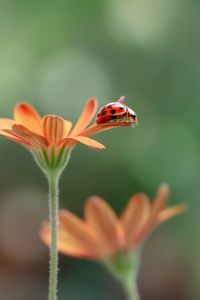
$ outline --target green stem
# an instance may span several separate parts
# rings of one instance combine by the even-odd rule
[[[50,260],[49,264],[50,268],[49,281],[49,300],[56,300],[57,298],[57,287],[58,265],[58,253],[57,249],[58,229],[58,188],[59,176],[57,172],[51,172],[48,177],[49,181],[49,219],[51,231],[51,235],[50,256]]]
[[[32,152],[37,163],[42,170],[48,178],[49,188],[49,219],[51,235],[50,255],[49,268],[49,293],[48,300],[57,300],[57,294],[58,260],[58,250],[57,246],[58,234],[58,219],[59,199],[58,195],[59,189],[58,185],[59,183],[59,179],[70,158],[70,154],[72,149],[67,149],[64,145],[62,149],[57,149],[53,147],[49,149],[45,149],[41,148],[34,152]]]
[[[120,282],[125,292],[126,296],[126,300],[140,300],[137,287],[137,275],[138,271],[139,259],[138,254],[134,252],[125,252],[124,250],[124,252],[116,254],[116,255],[105,261],[104,262],[105,267],[109,270],[112,275]]]
[[[126,294],[126,300],[140,300],[139,294],[138,293],[136,283],[136,279],[134,275],[135,274],[126,274],[129,275],[119,279],[123,287]]]

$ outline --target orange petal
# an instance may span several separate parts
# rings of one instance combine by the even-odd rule
[[[0,118],[0,131],[1,133],[2,129],[11,129],[14,123],[14,120],[4,118]]]
[[[30,130],[38,134],[42,134],[42,120],[40,116],[36,110],[30,105],[27,103],[21,103],[17,105],[16,106],[14,112],[14,117],[15,123],[22,125]]]
[[[89,127],[80,132],[79,135],[84,136],[89,136],[94,135],[101,132],[106,131],[110,129],[126,126],[129,126],[133,123],[125,122],[116,123],[118,122],[114,123],[110,123],[100,124],[95,123],[93,124]]]
[[[160,223],[166,221],[171,218],[175,216],[183,213],[187,211],[188,207],[186,204],[181,204],[183,205],[179,205],[167,208],[161,211],[158,215],[158,222]]]
[[[86,145],[96,150],[101,150],[105,149],[105,146],[102,144],[94,140],[84,136],[75,136],[77,137],[72,137],[66,138],[61,141],[61,145],[62,144],[66,143],[67,145],[67,142],[71,142],[70,145],[70,146],[74,145],[78,143],[81,143]]]
[[[156,219],[158,214],[163,210],[166,205],[167,199],[168,201],[169,193],[169,186],[167,184],[163,183],[163,185],[162,183],[158,189],[157,193],[152,204],[151,211],[150,215],[149,222],[153,223]]]
[[[137,232],[146,221],[149,215],[150,209],[150,204],[148,199],[146,195],[144,194],[135,194],[130,200],[127,206],[120,219],[121,224],[124,230],[126,242],[129,245],[131,245]]]
[[[17,124],[13,125],[12,130],[17,136],[31,145],[33,146],[31,147],[37,147],[39,146],[46,147],[46,143],[45,139],[41,136],[37,134],[32,132],[23,126],[21,125],[15,125]]]
[[[115,252],[119,247],[118,225],[118,221],[117,217],[111,207],[101,198],[94,196],[88,199],[85,206],[85,218],[88,223],[94,230],[106,252],[108,252],[108,254]]]
[[[135,240],[134,238],[133,244],[134,246],[141,242],[151,231],[157,224],[158,222],[158,216],[161,211],[163,211],[163,210],[166,205],[167,200],[169,195],[169,188],[167,184],[161,184],[159,188],[156,196],[152,204],[150,209],[150,213],[148,218],[144,225],[141,228],[136,235]]]
[[[83,252],[87,252],[88,253],[93,257],[97,257],[101,256],[102,252],[101,246],[93,230],[82,220],[70,212],[65,210],[61,210],[59,214],[60,228],[62,231],[62,238],[71,243],[71,245],[80,250]]]
[[[93,124],[89,127],[80,132],[80,135],[83,136],[89,136],[94,135],[101,132],[114,128],[118,127],[118,126],[111,124],[99,124],[95,123]]]
[[[11,129],[4,129],[6,130],[1,130],[0,133],[0,135],[18,144],[22,144],[20,145],[31,147],[32,145],[27,141],[26,141],[19,136]]]
[[[72,123],[70,121],[66,120],[64,120],[64,128],[63,137],[67,137],[68,136],[70,132],[72,127]]]
[[[43,119],[43,127],[44,135],[46,139],[50,145],[57,145],[63,138],[65,134],[66,127],[66,123],[64,119],[58,116],[52,115],[46,115]]]
[[[97,108],[97,100],[93,98],[93,99],[88,100],[88,101],[81,114],[78,120],[71,133],[72,136],[76,135],[81,131],[86,128],[94,116],[96,112]]]
[[[95,258],[97,258],[92,256],[92,253],[89,252],[82,248],[78,247],[72,243],[71,242],[71,241],[66,239],[64,233],[62,232],[64,231],[59,228],[58,251],[59,250],[62,254],[76,257]],[[44,222],[43,222],[39,233],[40,237],[44,243],[48,246],[50,246],[51,242],[51,235],[49,223],[46,221]]]

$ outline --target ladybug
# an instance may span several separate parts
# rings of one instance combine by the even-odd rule
[[[118,126],[124,126],[133,125],[137,124],[137,116],[135,112],[124,104],[125,103],[117,102],[111,102],[102,107],[99,111],[97,115],[96,123],[99,124],[105,124],[114,123]]]

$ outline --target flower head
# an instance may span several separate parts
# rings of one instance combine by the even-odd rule
[[[97,107],[97,99],[89,99],[76,124],[73,127],[71,122],[62,118],[62,117],[55,115],[51,115],[47,114],[42,118],[37,111],[28,103],[21,103],[17,105],[14,110],[14,118],[10,119],[0,118],[0,135],[4,136],[4,137],[24,146],[32,152],[40,163],[47,166],[56,168],[66,160],[66,156],[69,150],[73,148],[76,144],[80,143],[97,150],[102,150],[106,146],[88,137],[95,134],[118,126],[122,126],[124,124],[113,123],[99,124],[95,123],[88,127],[89,124],[96,113]],[[131,122],[125,122],[124,126],[131,125]]]
[[[104,261],[111,257],[124,252],[130,253],[139,246],[142,242],[156,226],[172,217],[185,211],[187,206],[184,204],[168,208],[166,206],[169,190],[167,184],[162,184],[159,188],[157,193],[152,203],[145,194],[137,194],[132,196],[127,206],[120,217],[118,218],[110,206],[102,199],[96,196],[91,197],[86,201],[84,213],[84,220],[80,219],[72,213],[66,210],[61,210],[59,216],[60,225],[59,226],[59,233],[58,248],[61,253],[72,256]],[[48,222],[44,221],[40,233],[42,239],[48,246],[50,243],[50,231]]]

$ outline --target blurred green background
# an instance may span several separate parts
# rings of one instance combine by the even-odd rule
[[[33,104],[42,114],[49,113],[59,114],[72,121],[76,121],[87,99],[97,95],[100,107],[124,94],[127,98],[127,104],[137,112],[139,120],[137,128],[121,128],[100,134],[96,139],[108,146],[105,151],[97,152],[79,145],[73,153],[70,163],[62,178],[61,185],[61,206],[69,209],[81,216],[84,200],[93,193],[104,197],[113,207],[119,213],[133,193],[143,191],[152,197],[160,183],[164,181],[169,183],[171,188],[170,204],[185,202],[191,207],[188,213],[163,225],[153,233],[144,246],[142,253],[142,262],[138,281],[142,300],[200,300],[200,179],[199,175],[200,163],[199,115],[200,75],[200,2],[195,0],[104,0],[28,1],[0,0],[0,116],[11,117],[14,105],[21,101],[27,101]],[[48,269],[48,251],[38,238],[38,231],[41,222],[47,215],[47,186],[45,178],[34,162],[30,154],[25,149],[1,138],[0,175],[0,300],[42,300],[47,299]],[[97,263],[78,260],[60,256],[59,300],[93,300],[124,299],[123,292],[118,284]]]

